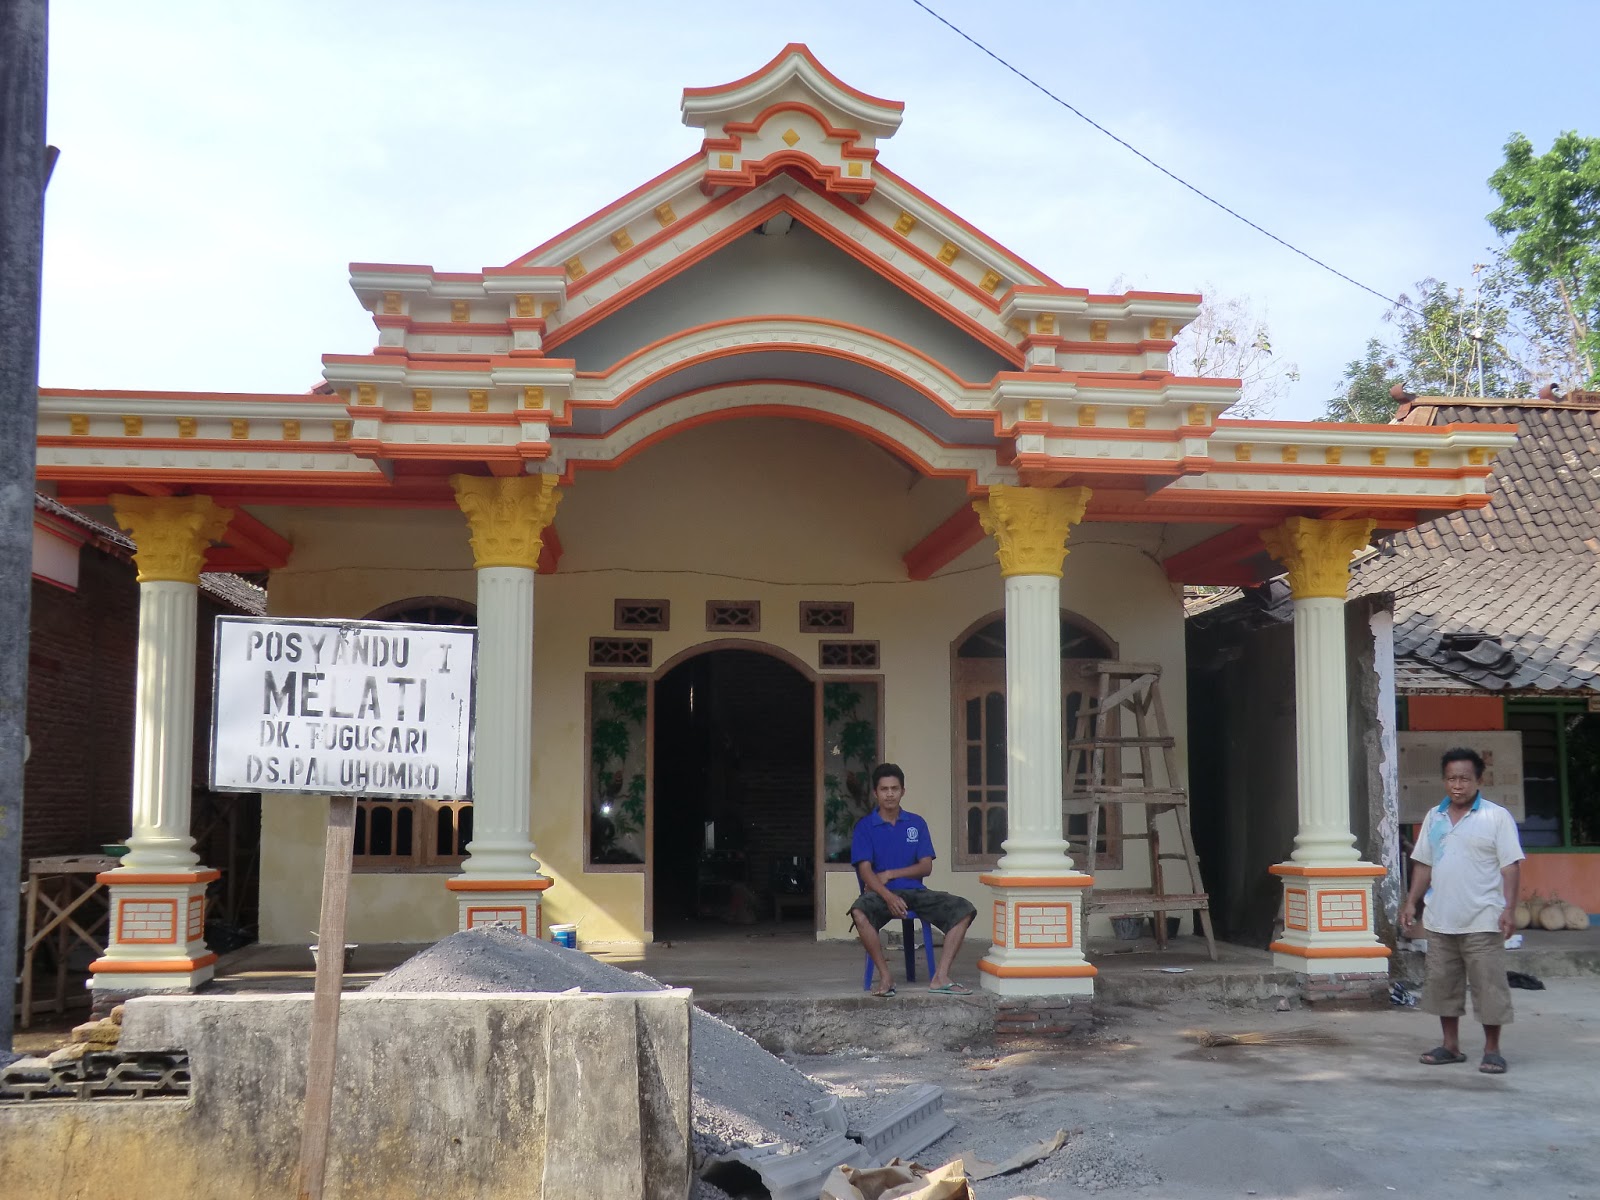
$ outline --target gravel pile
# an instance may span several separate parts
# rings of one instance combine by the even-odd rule
[[[1026,1169],[1004,1177],[1004,1183],[1016,1192],[1026,1193],[1059,1181],[1068,1181],[1090,1193],[1116,1189],[1136,1189],[1162,1181],[1162,1176],[1134,1152],[1122,1145],[1111,1132],[1091,1129],[1073,1136],[1063,1148],[1048,1158]]]
[[[830,1131],[811,1115],[814,1105],[828,1099],[828,1091],[735,1029],[696,1008],[691,1022],[691,1064],[693,1079],[693,1143],[697,1167],[705,1158],[742,1147],[776,1143],[787,1153],[821,1141]],[[584,952],[533,939],[511,929],[492,926],[450,935],[375,981],[365,990],[382,993],[567,991],[616,992],[658,990],[665,986],[648,976],[601,963]]]

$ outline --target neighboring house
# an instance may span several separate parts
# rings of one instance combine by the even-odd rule
[[[1063,853],[1064,836],[1085,840],[1085,816],[1069,810],[1062,741],[1105,659],[1158,666],[1179,779],[1146,778],[1171,849],[1189,732],[1181,584],[1270,579],[1262,532],[1305,585],[1302,606],[1322,648],[1341,638],[1326,616],[1370,520],[1390,529],[1483,502],[1484,457],[1511,433],[1229,419],[1239,381],[1175,376],[1173,339],[1201,310],[1198,295],[1136,291],[1107,296],[1057,282],[932,199],[879,161],[903,108],[842,83],[797,44],[742,80],[682,93],[693,153],[507,265],[460,273],[407,264],[352,263],[349,283],[377,329],[370,352],[325,354],[322,385],[303,395],[41,390],[38,471],[64,501],[117,514],[159,569],[144,586],[152,614],[186,603],[202,570],[267,570],[274,617],[476,622],[473,796],[360,797],[348,933],[352,941],[425,941],[483,922],[576,922],[586,943],[640,943],[714,919],[810,898],[817,937],[853,937],[847,909],[860,887],[848,850],[876,760],[900,761],[938,856],[937,883],[976,902],[984,986],[1009,995],[1083,992],[1095,973],[1083,956],[1085,879]],[[1306,915],[1276,947],[1280,962],[1305,974],[1367,974],[1384,965],[1365,896],[1373,873],[1338,827],[1345,781],[1323,770],[1297,809],[1293,784],[1270,797],[1299,853],[1258,878]],[[110,947],[96,983],[135,990],[202,982],[213,956],[192,932],[212,863],[145,855],[137,842],[113,885],[140,938]],[[262,940],[302,943],[316,925],[328,802],[318,795],[278,795],[262,807]],[[1107,826],[1096,895],[1151,883],[1141,800],[1125,794],[1127,822]],[[1343,663],[1334,649],[1289,658],[1319,713],[1344,711]],[[149,663],[189,652],[181,629],[142,625]],[[138,780],[141,810],[182,814],[186,798]],[[1032,186],[1025,164],[982,165],[1013,190]],[[182,691],[151,671],[149,700],[177,708]],[[1163,743],[1152,731],[1116,765],[1128,767]],[[152,756],[164,728],[135,733]],[[1316,738],[1322,716],[1285,735]]]
[[[1353,566],[1347,609],[1352,822],[1372,859],[1390,866],[1390,896],[1399,886],[1399,845],[1438,793],[1438,752],[1452,743],[1480,747],[1492,761],[1487,791],[1519,808],[1521,837],[1530,857],[1523,870],[1523,891],[1553,894],[1600,914],[1600,690],[1600,392],[1550,400],[1419,399],[1403,407],[1396,424],[1443,429],[1516,425],[1519,440],[1492,460],[1488,507],[1451,513],[1381,538]],[[1220,922],[1234,934],[1254,936],[1269,928],[1277,896],[1254,885],[1253,869],[1278,857],[1291,834],[1270,798],[1291,783],[1296,765],[1284,739],[1261,735],[1293,717],[1291,604],[1282,580],[1257,587],[1190,598],[1189,606],[1192,763],[1198,838],[1208,867],[1221,869],[1212,885]]]
[[[1415,426],[1518,425],[1518,444],[1496,457],[1488,484],[1490,508],[1450,514],[1390,537],[1354,569],[1351,595],[1390,593],[1394,598],[1395,679],[1401,733],[1456,732],[1470,745],[1473,733],[1515,731],[1521,734],[1523,804],[1522,839],[1531,856],[1523,871],[1524,891],[1554,892],[1596,914],[1600,909],[1600,770],[1600,392],[1580,392],[1549,400],[1418,399],[1402,409],[1398,422]]]
[[[24,776],[22,860],[100,853],[100,847],[129,837],[139,600],[130,538],[47,496],[35,495],[27,725],[29,753]],[[209,719],[211,624],[216,615],[259,614],[266,608],[264,591],[233,574],[206,574],[198,597],[193,833],[212,860],[235,865],[233,881],[223,881],[214,914],[236,927],[254,924],[255,896],[253,873],[258,801],[251,797],[214,797],[205,791]]]

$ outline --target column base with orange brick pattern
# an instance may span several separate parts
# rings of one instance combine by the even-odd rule
[[[204,938],[206,915],[206,886],[221,874],[215,869],[199,867],[166,873],[114,870],[98,875],[96,880],[108,887],[110,911],[106,952],[90,965],[92,989],[123,994],[193,990],[213,976],[217,954],[208,950]]]
[[[1283,879],[1285,894],[1283,935],[1270,946],[1276,966],[1310,976],[1361,974],[1384,971],[1391,951],[1378,940],[1373,921],[1373,880],[1385,874],[1382,866],[1364,863],[1335,866],[1307,866],[1290,862],[1271,867],[1269,871]]]
[[[1093,996],[1096,969],[1083,956],[1083,897],[1093,878],[1082,873],[1042,876],[999,872],[979,877],[992,890],[993,938],[991,949],[978,964],[982,989],[1006,997]]]
[[[542,893],[554,882],[545,876],[516,880],[496,880],[463,875],[446,880],[446,887],[455,894],[458,904],[458,932],[495,924],[508,925],[531,937],[543,938]]]

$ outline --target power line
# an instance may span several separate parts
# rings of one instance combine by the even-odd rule
[[[1099,123],[954,24],[921,0],[910,0],[913,4],[1020,79],[1178,184],[1262,235],[1352,285],[1382,300],[1387,304],[1422,317],[1422,313],[1361,282],[1268,230],[1181,177]]]

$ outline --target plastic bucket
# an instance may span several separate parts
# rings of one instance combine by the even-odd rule
[[[549,927],[552,942],[567,948],[577,949],[577,925],[573,923],[553,923]]]

